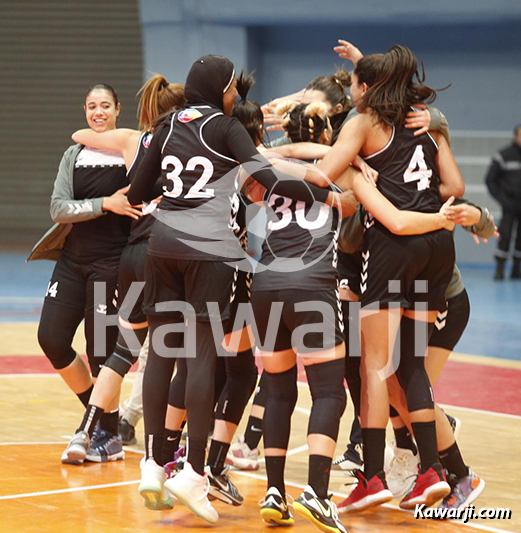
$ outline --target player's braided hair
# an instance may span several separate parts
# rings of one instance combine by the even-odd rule
[[[313,102],[309,104],[296,104],[290,101],[285,101],[278,105],[275,112],[283,117],[282,124],[286,134],[292,142],[313,142],[318,143],[321,136],[328,126],[327,107],[325,103],[321,102]]]

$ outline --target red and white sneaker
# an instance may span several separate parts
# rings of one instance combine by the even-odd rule
[[[356,471],[355,476],[359,482],[348,498],[338,505],[338,511],[341,513],[346,513],[360,511],[391,501],[393,497],[387,485],[384,472],[382,471],[376,474],[368,481],[362,471]]]
[[[260,466],[259,464],[258,453],[258,448],[250,449],[245,442],[244,436],[240,435],[238,439],[231,445],[225,461],[227,465],[230,465],[237,469],[244,470],[258,470]]]
[[[418,465],[418,473],[416,481],[414,485],[401,501],[399,505],[401,509],[406,509],[411,510],[416,508],[416,505],[424,505],[427,507],[431,506],[438,501],[443,499],[451,493],[451,488],[447,481],[442,467],[440,463],[434,463],[426,472],[422,473]]]

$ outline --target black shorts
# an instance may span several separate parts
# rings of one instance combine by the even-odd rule
[[[188,314],[181,315],[178,307],[171,305],[175,302],[187,303],[192,307],[197,318],[205,322],[228,320],[230,313],[230,305],[234,298],[233,287],[233,281],[238,268],[219,261],[207,261],[178,259],[161,257],[147,254],[145,269],[145,286],[144,311],[146,315],[165,315],[177,318],[188,318]]]
[[[310,291],[288,289],[276,291],[253,291],[251,301],[258,335],[257,344],[260,349],[266,344],[265,351],[271,351],[267,337],[270,313],[275,316],[275,309],[272,310],[272,303],[278,302],[282,303],[282,312],[279,323],[275,322],[273,327],[277,327],[273,348],[275,352],[294,348],[298,353],[305,354],[335,347],[344,341],[344,323],[338,289]],[[311,310],[297,311],[294,305],[312,302]],[[292,334],[299,328],[297,334],[292,341]],[[319,311],[319,307],[323,307],[323,312]]]
[[[360,298],[360,287],[362,264],[362,257],[361,252],[355,252],[351,254],[347,254],[340,251],[338,253],[338,263],[337,265],[339,284],[340,289],[348,288]]]
[[[443,348],[447,350],[452,351],[464,332],[470,317],[470,304],[467,291],[463,290],[464,291],[447,301],[447,309],[439,313],[435,323],[435,327],[429,341],[429,346]]]
[[[125,302],[128,292],[134,282],[145,282],[145,266],[148,243],[148,239],[138,240],[135,244],[128,244],[123,251],[120,261],[118,282],[119,290],[120,314],[123,319],[133,324],[138,324],[146,321],[146,317],[143,311],[144,291],[144,287],[140,290],[138,298],[132,306],[130,302]]]
[[[364,247],[360,287],[362,308],[371,304],[379,304],[379,308],[388,308],[390,303],[398,303],[401,308],[413,309],[416,303],[426,303],[427,310],[445,311],[446,305],[444,294],[452,276],[455,259],[454,243],[452,233],[446,230],[440,230],[422,235],[402,236],[395,235],[376,223],[364,233]]]
[[[84,309],[86,315],[96,312],[107,315],[117,314],[118,308],[118,294],[117,290],[118,282],[118,274],[102,274],[92,268],[87,264],[79,264],[62,255],[58,260],[55,267],[45,295],[45,303],[57,304],[78,309]],[[95,288],[95,282],[101,282],[105,284],[103,290],[98,294]]]
[[[253,278],[253,274],[252,271],[246,272],[242,270],[238,270],[232,286],[235,291],[233,300],[230,305],[230,311],[229,316],[224,325],[224,333],[227,334],[235,330],[240,331],[244,327],[250,323],[250,319],[251,313],[248,311],[249,307],[243,305],[239,308],[239,304],[249,304],[251,299],[251,286]],[[238,324],[237,328],[234,327],[236,319]],[[238,316],[239,309],[242,313]]]

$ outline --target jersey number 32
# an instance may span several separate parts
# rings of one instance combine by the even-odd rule
[[[204,188],[213,175],[214,169],[213,163],[207,157],[195,156],[188,160],[186,167],[186,171],[192,171],[199,166],[203,167],[203,171],[201,175],[184,196],[185,199],[193,199],[210,198],[214,197],[214,189]],[[169,155],[162,160],[162,170],[168,170],[168,166],[174,166],[172,170],[166,174],[166,179],[173,183],[170,189],[170,183],[163,185],[164,196],[175,198],[180,197],[183,192],[183,182],[180,176],[184,168],[183,164],[177,156]]]

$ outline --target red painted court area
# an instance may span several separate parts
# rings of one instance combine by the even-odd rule
[[[443,404],[521,416],[521,370],[473,363],[455,362],[449,361],[446,366],[435,388],[436,401]],[[45,356],[0,356],[0,374],[43,374],[54,373],[54,370]],[[299,361],[299,381],[306,382],[306,377],[304,369]]]

